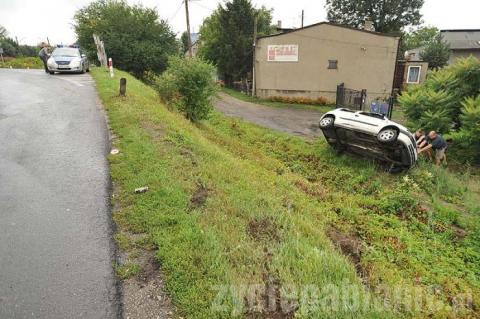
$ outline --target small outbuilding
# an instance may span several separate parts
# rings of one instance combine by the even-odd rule
[[[323,97],[335,102],[337,86],[343,83],[345,88],[356,90],[367,90],[366,105],[375,100],[388,98],[392,92],[400,38],[395,36],[324,22],[278,34],[258,38],[256,43],[255,60],[255,75],[254,82],[256,95],[265,98],[276,96],[298,97],[314,99]]]

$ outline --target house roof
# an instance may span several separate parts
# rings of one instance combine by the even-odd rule
[[[286,31],[285,32],[276,34],[258,37],[258,39],[273,37],[280,36],[291,33],[310,28],[315,27],[321,25],[329,25],[342,28],[349,29],[353,31],[355,31],[373,34],[373,35],[389,37],[400,38],[397,36],[388,34],[360,29],[349,26],[327,22],[321,22],[315,24],[309,25],[302,28],[294,29]]]
[[[441,30],[442,38],[450,45],[451,49],[455,50],[470,49],[480,49],[480,29],[459,29],[457,30]]]

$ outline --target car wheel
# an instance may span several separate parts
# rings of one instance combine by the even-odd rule
[[[398,136],[398,131],[394,128],[387,128],[383,130],[377,135],[377,137],[378,141],[382,143],[390,143],[395,142]]]
[[[322,129],[325,129],[333,127],[334,123],[334,117],[332,116],[325,116],[325,117],[321,119],[319,123],[319,127]]]
[[[54,75],[56,73],[52,71],[49,71],[50,76],[51,75]]]

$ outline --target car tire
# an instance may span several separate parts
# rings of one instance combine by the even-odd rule
[[[398,130],[394,128],[390,127],[388,128],[386,128],[380,131],[377,136],[377,140],[381,143],[391,143],[396,141],[398,137]]]
[[[326,116],[322,118],[319,123],[319,127],[322,129],[326,129],[331,128],[334,126],[334,122],[335,118],[332,116]]]
[[[52,71],[49,71],[50,76],[51,75],[54,75],[56,73]]]

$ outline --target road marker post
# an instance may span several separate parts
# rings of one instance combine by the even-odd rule
[[[111,56],[108,60],[108,64],[110,73],[110,77],[112,78],[114,77],[113,64],[113,63]]]
[[[125,96],[126,94],[126,88],[127,82],[126,78],[121,78],[120,81],[120,86],[119,95],[121,96]]]

